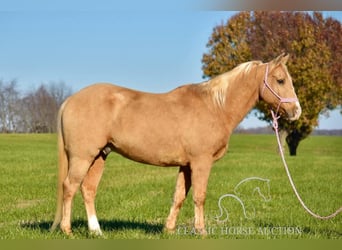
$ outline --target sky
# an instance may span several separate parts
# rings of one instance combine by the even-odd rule
[[[23,92],[27,92],[38,87],[42,83],[56,82],[63,81],[75,91],[96,82],[109,82],[135,89],[152,92],[166,92],[180,85],[188,83],[195,83],[203,81],[201,66],[202,55],[207,51],[206,45],[214,27],[226,20],[236,13],[231,11],[209,11],[197,10],[185,7],[177,8],[167,5],[156,9],[141,5],[145,1],[136,1],[141,4],[132,8],[128,5],[121,5],[116,1],[106,1],[106,6],[99,4],[94,7],[87,5],[88,1],[23,1],[19,5],[17,0],[13,0],[2,4],[0,8],[0,32],[1,36],[0,49],[0,79],[7,81],[16,79],[19,87]],[[321,117],[319,129],[342,129],[342,117],[338,111],[330,113],[329,118]],[[242,122],[241,126],[247,128],[268,125],[256,119],[252,113]],[[342,12],[324,12],[324,16],[331,16],[342,22]]]

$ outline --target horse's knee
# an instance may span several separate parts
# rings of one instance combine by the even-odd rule
[[[194,191],[193,196],[193,200],[196,206],[197,205],[204,205],[206,197],[206,191],[202,190],[200,191]]]
[[[199,163],[196,164],[196,162],[192,164],[192,176],[191,176],[193,188],[193,199],[195,203],[195,204],[200,206],[204,204],[206,196],[207,187],[211,166],[211,164]]]

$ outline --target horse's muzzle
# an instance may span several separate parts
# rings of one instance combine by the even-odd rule
[[[299,101],[295,102],[295,107],[289,112],[287,112],[288,118],[291,122],[292,121],[298,120],[302,112],[302,110],[299,102],[297,102]]]

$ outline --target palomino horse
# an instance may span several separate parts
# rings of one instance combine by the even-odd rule
[[[184,85],[164,94],[154,94],[141,92],[109,84],[96,84],[88,87],[69,97],[61,106],[58,119],[59,169],[57,203],[57,210],[52,230],[60,223],[61,229],[67,234],[71,234],[71,215],[72,201],[77,190],[80,186],[87,214],[89,230],[96,234],[102,234],[96,215],[94,201],[98,185],[102,175],[107,154],[113,151],[135,161],[160,166],[179,166],[179,170],[173,202],[165,227],[167,231],[174,231],[176,226],[176,218],[190,188],[192,185],[195,210],[194,226],[198,233],[205,234],[204,205],[209,174],[213,163],[224,155],[228,147],[228,141],[233,130],[260,98],[271,105],[291,120],[299,119],[301,111],[286,64],[288,57],[283,54],[268,63],[257,61],[246,62],[229,71],[203,83]]]

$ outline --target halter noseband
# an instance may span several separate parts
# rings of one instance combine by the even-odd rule
[[[269,84],[267,80],[268,76],[268,63],[266,66],[265,76],[263,81],[264,83],[263,88],[261,94],[262,96],[266,87],[279,101],[278,108],[277,106],[276,115],[278,112],[279,108],[282,103],[286,103],[297,102],[298,100],[298,98],[297,97],[291,98],[286,98],[282,97],[273,90]]]

